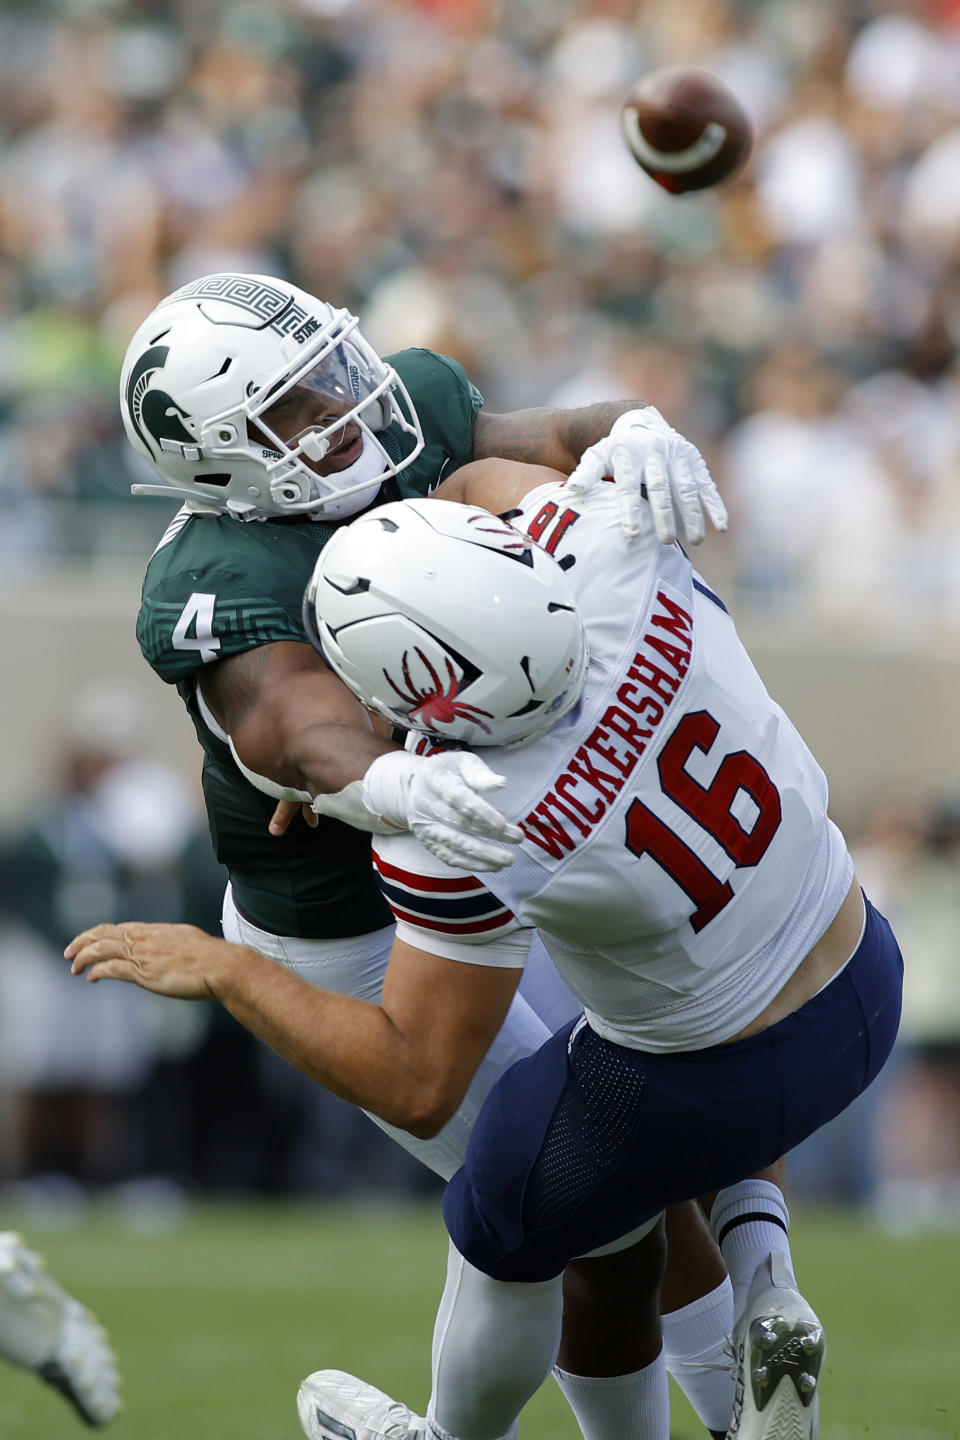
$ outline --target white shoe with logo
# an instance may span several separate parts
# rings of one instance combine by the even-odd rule
[[[817,1440],[819,1409],[818,1385],[827,1347],[820,1320],[789,1278],[782,1255],[772,1254],[761,1267],[752,1285],[744,1313],[734,1329],[735,1393],[733,1416],[726,1440]]]
[[[300,1423],[309,1440],[424,1440],[426,1422],[403,1405],[366,1382],[339,1370],[322,1370],[309,1375],[301,1384],[297,1400]]]
[[[43,1259],[25,1247],[20,1236],[13,1232],[0,1232],[0,1357],[32,1371],[62,1393],[88,1425],[102,1425],[113,1419],[120,1410],[117,1363],[105,1332],[90,1311],[64,1291],[45,1271]]]

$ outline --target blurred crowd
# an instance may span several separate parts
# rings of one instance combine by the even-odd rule
[[[382,351],[423,343],[459,357],[495,409],[641,395],[701,444],[729,501],[733,525],[713,564],[753,599],[864,627],[960,624],[960,189],[960,7],[952,0],[508,0],[52,0],[5,4],[0,19],[0,560],[8,576],[50,554],[110,545],[136,464],[119,431],[115,391],[119,360],[135,325],[163,293],[199,274],[225,268],[281,274],[360,313],[367,336]],[[635,78],[660,63],[698,63],[726,76],[755,122],[758,143],[745,177],[719,193],[670,199],[632,163],[619,132],[619,106]]]
[[[213,857],[199,793],[177,769],[151,758],[150,706],[138,690],[108,674],[94,678],[76,694],[30,815],[0,834],[0,1199],[28,1205],[33,1223],[70,1222],[96,1196],[109,1198],[132,1223],[147,1226],[175,1221],[190,1195],[202,1191],[221,1195],[264,1194],[374,1195],[435,1188],[435,1179],[357,1111],[285,1064],[218,1006],[170,1001],[122,984],[91,984],[71,975],[61,952],[69,939],[91,925],[128,919],[190,923],[219,935],[225,873]]]
[[[955,782],[925,797],[903,793],[878,796],[851,837],[857,875],[866,892],[891,921],[905,958],[903,1015],[897,1046],[881,1076],[845,1113],[793,1153],[787,1164],[794,1193],[826,1200],[841,1200],[868,1208],[879,1222],[896,1233],[928,1228],[960,1228],[960,785]]]

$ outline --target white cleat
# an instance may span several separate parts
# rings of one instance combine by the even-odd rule
[[[297,1405],[301,1425],[309,1440],[422,1440],[426,1432],[426,1421],[370,1384],[340,1370],[322,1370],[309,1375],[299,1387]]]
[[[781,1256],[773,1253],[761,1267],[752,1287],[745,1311],[734,1330],[735,1392],[733,1416],[726,1440],[818,1440],[819,1380],[827,1348],[823,1328],[815,1312],[790,1281]]]
[[[26,1248],[18,1234],[0,1231],[0,1357],[32,1371],[62,1393],[88,1425],[105,1425],[121,1410],[116,1361],[105,1332],[94,1316],[47,1275],[41,1258]]]

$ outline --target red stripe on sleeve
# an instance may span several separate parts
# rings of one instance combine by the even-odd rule
[[[435,893],[450,893],[484,889],[482,882],[474,877],[448,878],[422,876],[383,861],[374,848],[372,854],[378,870],[388,879],[394,880],[411,889]]]
[[[480,934],[503,927],[514,920],[512,912],[506,909],[499,911],[496,915],[486,918],[458,924],[447,923],[431,917],[410,912],[394,904],[391,907],[398,919],[417,926],[452,936],[466,936]]]

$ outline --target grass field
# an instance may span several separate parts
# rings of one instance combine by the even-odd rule
[[[54,1274],[90,1304],[109,1327],[124,1370],[126,1411],[109,1432],[117,1440],[293,1440],[301,1436],[294,1403],[298,1382],[310,1370],[329,1366],[356,1372],[418,1408],[426,1402],[432,1313],[442,1285],[445,1243],[437,1206],[416,1208],[197,1207],[180,1227],[168,1233],[141,1235],[102,1216],[65,1231],[32,1231],[24,1213],[0,1212],[0,1228],[19,1227],[46,1256]],[[807,1213],[793,1223],[793,1245],[798,1271],[827,1328],[829,1351],[823,1386],[821,1440],[960,1440],[960,1234],[889,1239],[850,1217]],[[5,1367],[0,1373],[0,1435],[6,1440],[67,1440],[84,1432],[64,1403],[32,1376]],[[578,1431],[551,1381],[527,1407],[521,1426],[522,1440],[575,1440]],[[705,1433],[678,1396],[672,1431],[677,1440],[700,1440]]]

